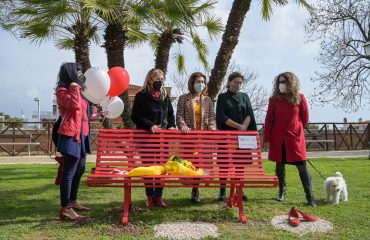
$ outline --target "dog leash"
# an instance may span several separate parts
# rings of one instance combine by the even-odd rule
[[[320,173],[322,172],[319,172],[311,162],[311,160],[310,162],[307,158],[307,160],[309,163],[313,168],[319,175],[321,178],[321,179],[325,181],[327,179]]]

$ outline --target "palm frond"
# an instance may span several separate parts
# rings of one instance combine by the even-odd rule
[[[91,38],[91,41],[97,45],[101,44],[100,43],[100,37],[98,33],[96,32],[94,32]]]
[[[177,69],[180,74],[184,73],[185,69],[185,59],[184,55],[180,52],[178,52],[174,55],[174,60],[175,58],[176,62]]]
[[[150,34],[148,35],[149,39],[149,44],[153,49],[157,49],[159,45],[160,39],[160,35],[158,34]]]
[[[199,1],[200,0],[195,0],[193,4],[194,5],[192,9],[192,14],[195,15],[201,15],[205,13],[207,13],[213,10],[217,2],[216,1],[212,1],[210,0],[205,2],[198,6],[197,5]]]
[[[214,40],[220,36],[223,32],[224,28],[221,19],[215,16],[207,16],[207,17],[203,23],[201,24],[207,29],[208,33],[209,36],[211,40]]]
[[[296,2],[299,6],[301,5],[307,9],[308,10],[312,10],[313,8],[313,6],[309,4],[306,0],[295,0]]]
[[[73,39],[69,38],[64,38],[66,39],[59,39],[55,40],[54,45],[55,45],[57,49],[70,50],[72,50],[74,46],[74,42]]]
[[[198,34],[194,33],[192,35],[193,45],[195,48],[198,54],[198,58],[205,68],[208,69],[209,65],[208,66],[207,56],[209,51],[208,46],[204,43],[206,42],[202,41]]]
[[[127,1],[117,0],[80,0],[84,3],[84,8],[91,10],[89,11],[94,11],[97,15],[109,23],[116,23],[127,17],[126,11],[128,6]]]
[[[45,41],[47,41],[54,37],[55,33],[54,30],[55,30],[50,23],[51,22],[41,21],[33,21],[20,27],[21,31],[21,32],[20,36],[23,38],[27,38],[31,40],[31,42],[33,42],[38,45]]]
[[[148,35],[138,29],[135,29],[130,27],[128,28],[127,29],[127,34],[128,38],[126,43],[128,47],[132,48],[140,46],[146,43],[149,38]]]
[[[261,10],[262,18],[265,20],[269,20],[271,16],[273,11],[272,9],[271,0],[261,0],[262,2],[262,12]]]

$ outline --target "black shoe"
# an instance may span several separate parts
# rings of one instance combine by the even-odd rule
[[[197,188],[193,188],[192,191],[191,198],[191,202],[199,204],[197,203],[200,203],[199,190]]]
[[[226,197],[226,189],[224,188],[220,188],[220,192],[218,197],[218,201],[222,201],[225,202],[227,198]]]
[[[285,198],[286,191],[285,187],[281,188],[279,190],[279,195],[276,200],[280,202],[284,202]]]
[[[248,200],[248,198],[246,194],[245,196],[244,192],[242,198],[244,202],[247,202]]]
[[[317,207],[316,201],[315,200],[312,194],[310,195],[306,195],[306,198],[308,202],[307,201],[308,206]]]
[[[223,202],[225,202],[227,199],[225,194],[223,195],[220,194],[218,197],[218,201]]]

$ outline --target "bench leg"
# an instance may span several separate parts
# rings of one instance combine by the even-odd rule
[[[227,203],[227,207],[237,206],[234,204],[236,203],[235,200],[235,186],[233,183],[230,187],[229,198]]]
[[[129,212],[130,208],[132,208],[131,195],[131,186],[127,183],[125,183],[124,186],[124,203],[123,210],[122,225],[125,226],[128,224],[128,220]]]
[[[247,220],[246,222],[246,217],[244,213],[243,204],[243,198],[242,200],[243,193],[243,189],[240,185],[237,189],[237,194],[236,199],[237,197],[237,203],[239,210],[239,215],[240,221],[244,224],[246,224]]]

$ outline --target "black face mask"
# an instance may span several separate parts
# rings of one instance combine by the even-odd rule
[[[82,74],[78,77],[78,84],[82,86],[86,81],[86,77]]]
[[[160,91],[160,90],[162,86],[162,81],[154,81],[153,84],[153,89],[156,91]]]

